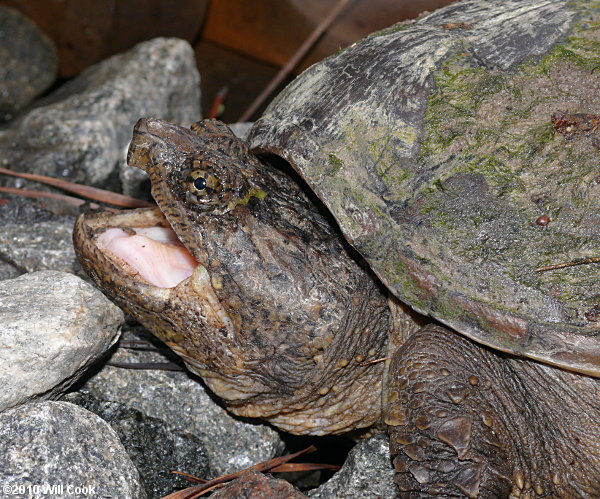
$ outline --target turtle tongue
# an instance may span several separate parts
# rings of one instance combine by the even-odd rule
[[[185,247],[180,242],[172,229],[159,227],[151,228],[133,228],[134,234],[129,233],[119,228],[110,228],[98,236],[97,243],[100,248],[108,251],[131,266],[144,279],[152,285],[163,288],[170,288],[174,287],[192,274],[198,263]]]

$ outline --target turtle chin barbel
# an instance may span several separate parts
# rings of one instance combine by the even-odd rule
[[[307,70],[280,95],[253,126],[247,143],[236,138],[224,124],[211,120],[196,123],[189,130],[158,120],[140,120],[129,151],[129,163],[147,170],[159,209],[84,216],[77,223],[74,239],[79,259],[102,289],[171,346],[235,414],[264,418],[289,432],[314,434],[339,433],[381,422],[390,432],[398,488],[405,497],[600,496],[600,350],[598,266],[589,265],[543,273],[534,270],[549,263],[600,254],[600,191],[590,164],[597,164],[597,150],[586,135],[553,128],[551,117],[557,108],[592,113],[600,76],[586,69],[597,57],[573,40],[591,39],[600,16],[596,6],[547,1],[516,1],[493,5],[477,1],[458,3],[404,26],[377,33]],[[265,161],[267,153],[284,159],[304,180],[303,187]],[[422,329],[400,302],[438,321]],[[138,250],[156,246],[162,262]],[[302,188],[309,187],[325,207],[312,203]],[[546,224],[536,224],[543,211],[548,211]],[[211,200],[203,205],[192,189]],[[578,53],[577,64],[564,54]]]

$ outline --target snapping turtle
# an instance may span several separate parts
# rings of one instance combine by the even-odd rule
[[[253,126],[247,143],[236,138],[226,126],[212,119],[197,123],[188,130],[153,118],[138,121],[129,151],[128,163],[148,171],[157,208],[80,216],[73,237],[79,259],[100,287],[177,352],[235,414],[263,418],[288,432],[313,434],[340,433],[383,421],[390,433],[397,485],[404,496],[533,497],[600,496],[600,300],[597,263],[536,272],[541,266],[600,255],[600,182],[598,178],[598,61],[598,4],[552,1],[473,2],[457,3],[416,21],[381,31],[307,70],[282,93]],[[419,329],[418,320],[401,302],[438,321]],[[281,157],[298,173],[280,171]]]

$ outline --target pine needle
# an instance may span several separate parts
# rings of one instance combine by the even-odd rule
[[[0,167],[0,174],[4,174],[29,180],[35,181],[61,189],[78,195],[82,197],[118,206],[130,208],[149,207],[155,206],[154,204],[109,191],[47,176],[17,172]]]
[[[542,272],[559,269],[588,264],[595,263],[600,263],[600,257],[591,257],[589,258],[582,258],[567,262],[546,266],[540,267],[534,270],[536,272]]]

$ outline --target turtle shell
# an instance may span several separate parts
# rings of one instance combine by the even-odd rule
[[[600,15],[599,3],[554,1],[458,2],[427,16],[380,31],[306,70],[272,102],[251,130],[248,141],[255,152],[280,155],[297,170],[333,214],[347,238],[364,257],[387,287],[404,302],[484,345],[600,377],[600,263],[593,263],[600,253]],[[538,272],[541,266],[582,260],[585,264]]]

